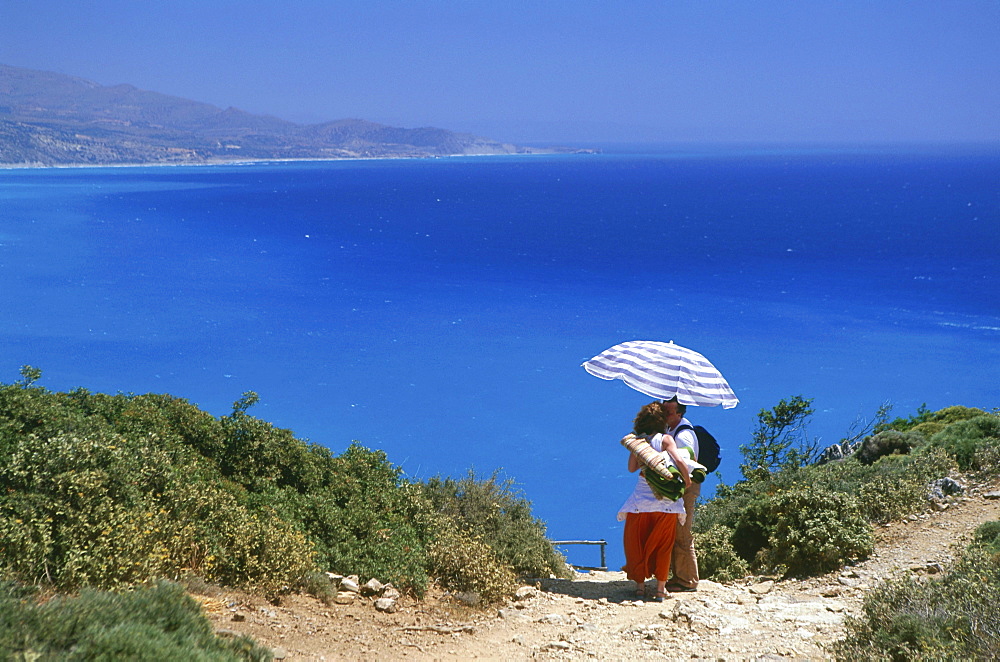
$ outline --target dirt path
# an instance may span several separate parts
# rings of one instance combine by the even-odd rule
[[[278,606],[230,593],[203,600],[217,629],[248,634],[274,650],[279,660],[314,660],[623,659],[828,659],[823,646],[842,637],[844,616],[858,611],[865,590],[882,579],[904,573],[934,573],[951,561],[974,527],[985,521],[1000,519],[1000,501],[983,497],[991,488],[978,485],[946,509],[879,529],[876,554],[863,563],[817,579],[723,585],[704,580],[696,593],[678,594],[662,603],[635,601],[632,585],[621,572],[581,573],[575,580],[540,580],[518,592],[521,598],[500,609],[484,612],[453,606],[442,595],[419,602],[403,599],[398,613],[377,612],[369,599],[359,598],[354,604],[328,606],[304,596],[289,596]]]

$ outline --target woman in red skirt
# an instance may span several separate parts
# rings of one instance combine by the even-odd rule
[[[645,579],[655,577],[657,581],[656,601],[663,601],[666,596],[665,585],[669,575],[672,550],[679,516],[684,517],[684,500],[659,499],[654,494],[640,471],[636,485],[632,493],[619,510],[618,519],[625,521],[624,534],[624,544],[627,577],[636,583],[636,596],[645,596]],[[665,453],[679,470],[686,487],[691,484],[688,468],[676,448],[673,438],[663,433],[667,425],[666,415],[659,403],[651,403],[640,410],[634,421],[634,433],[646,439],[655,450]],[[632,472],[645,467],[633,452],[629,457],[628,470]]]

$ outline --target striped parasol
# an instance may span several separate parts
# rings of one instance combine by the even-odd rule
[[[635,390],[657,399],[668,400],[675,396],[681,404],[695,406],[721,406],[725,408],[735,407],[739,402],[731,388],[718,370],[701,354],[670,342],[648,341],[628,341],[614,346],[582,364],[589,373],[603,379],[620,379]]]

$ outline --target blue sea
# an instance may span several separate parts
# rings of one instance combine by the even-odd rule
[[[255,164],[195,167],[32,169],[0,171],[0,382],[14,382],[25,363],[43,369],[40,385],[51,389],[174,394],[222,416],[246,390],[262,397],[251,413],[340,453],[354,440],[385,453],[411,478],[494,474],[513,479],[554,539],[608,539],[608,566],[623,562],[616,511],[635,483],[619,440],[647,398],[618,382],[599,381],[580,368],[583,361],[626,339],[670,340],[700,352],[719,368],[742,402],[734,409],[692,408],[688,418],[709,428],[723,444],[722,481],[739,480],[740,446],[748,441],[759,411],[797,394],[814,400],[808,435],[824,446],[838,441],[887,401],[896,417],[957,404],[992,409],[1000,405],[1000,154],[995,150],[609,150],[602,154]],[[597,548],[567,548],[571,563],[597,565]]]

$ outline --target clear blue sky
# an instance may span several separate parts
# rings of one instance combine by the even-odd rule
[[[436,126],[513,141],[586,143],[596,141],[799,142],[1000,141],[1000,3],[996,0],[744,0],[618,1],[372,0],[0,0],[0,63],[74,75],[104,84],[129,83],[141,88],[303,122],[356,117],[403,127]]]

